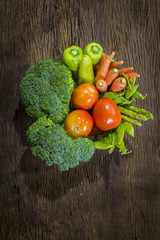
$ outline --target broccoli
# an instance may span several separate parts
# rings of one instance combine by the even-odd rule
[[[47,116],[56,123],[62,123],[68,114],[70,109],[70,102],[72,91],[74,90],[75,84],[71,72],[65,64],[61,62],[55,61],[51,59],[47,59],[41,61],[35,65],[28,68],[20,84],[20,93],[22,101],[26,109],[27,114],[34,119],[37,119],[44,116]]]
[[[33,155],[37,156],[44,160],[48,166],[55,164],[59,166],[60,170],[66,171],[70,168],[74,168],[82,162],[88,161],[93,155],[95,150],[93,141],[87,138],[76,138],[74,139],[69,136],[65,130],[62,125],[54,123],[53,121],[45,116],[43,116],[30,126],[27,132],[27,137],[32,146],[31,150],[32,150]]]

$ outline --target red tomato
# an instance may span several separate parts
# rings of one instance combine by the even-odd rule
[[[93,121],[92,117],[87,111],[83,110],[74,110],[68,115],[65,121],[65,129],[70,136],[75,137],[84,137],[89,136],[87,135],[91,132],[93,125]]]
[[[85,109],[87,110],[92,108],[98,100],[99,95],[98,91],[95,86],[89,83],[83,83],[85,84],[81,84],[77,87],[75,89],[72,94],[71,101],[72,99],[72,104],[78,109]]]
[[[94,107],[92,115],[94,123],[100,130],[105,131],[116,128],[120,123],[121,121],[121,114],[117,105],[112,99],[108,98],[101,98],[96,104]]]

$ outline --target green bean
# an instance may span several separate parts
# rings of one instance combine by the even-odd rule
[[[132,106],[128,106],[127,109],[132,110],[137,113],[142,113],[146,116],[147,120],[150,119],[154,120],[153,119],[153,114],[146,110],[141,108],[139,108]]]
[[[128,116],[141,120],[145,121],[148,120],[148,116],[147,118],[146,116],[141,114],[137,114],[137,113],[125,108],[118,106],[121,113],[122,113]]]
[[[129,117],[125,115],[121,114],[122,119],[126,121],[130,122],[139,126],[143,126],[141,125],[143,124],[135,119]]]

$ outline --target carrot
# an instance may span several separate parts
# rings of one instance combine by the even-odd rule
[[[127,80],[125,78],[121,77],[120,77],[116,79],[115,79],[110,88],[110,91],[114,92],[118,92],[122,90],[126,87],[127,83]]]
[[[108,86],[112,84],[113,81],[117,78],[119,74],[119,70],[116,68],[112,69],[111,69],[107,74],[105,78],[105,82],[106,81]]]
[[[133,67],[129,67],[127,68],[119,69],[119,75],[123,73],[125,73],[125,74],[133,71]]]
[[[106,58],[106,57],[105,53],[103,53],[99,64],[95,66],[95,71],[96,75],[102,65],[104,61]]]
[[[105,80],[98,80],[96,83],[96,88],[102,93],[106,92],[107,90],[107,84]]]
[[[140,74],[133,72],[131,73],[129,73],[125,74],[129,77],[128,78],[140,77]]]
[[[96,76],[95,81],[96,83],[99,79],[103,79],[104,80],[107,74],[109,67],[111,61],[115,54],[116,53],[112,52],[111,55],[108,56],[104,61],[98,72]]]
[[[120,61],[116,62],[111,62],[109,68],[109,70],[115,68],[116,68],[123,64],[123,61]]]

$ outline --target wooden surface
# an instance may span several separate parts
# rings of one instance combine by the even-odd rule
[[[0,240],[7,240],[119,240],[160,240],[160,197],[159,114],[160,68],[159,63],[159,20],[160,0],[121,0],[117,1],[101,0],[81,0],[77,1],[71,0],[6,0],[0,2],[0,60],[1,64],[0,69],[1,74],[0,83]],[[138,101],[137,106],[142,107],[152,112],[154,116],[154,121],[143,122],[143,127],[135,127],[135,138],[126,137],[127,148],[133,150],[132,154],[122,157],[116,150],[111,156],[105,151],[97,151],[91,161],[67,172],[59,172],[56,166],[50,167],[45,166],[44,162],[33,156],[30,151],[30,147],[26,139],[25,133],[32,120],[27,116],[21,103],[18,89],[20,81],[28,67],[45,58],[53,58],[62,53],[65,48],[74,44],[82,47],[93,41],[100,43],[108,52],[115,51],[117,60],[124,60],[124,66],[134,66],[136,72],[140,73],[141,77],[138,81],[140,85],[140,90],[143,94],[148,93],[148,97],[143,101]]]

